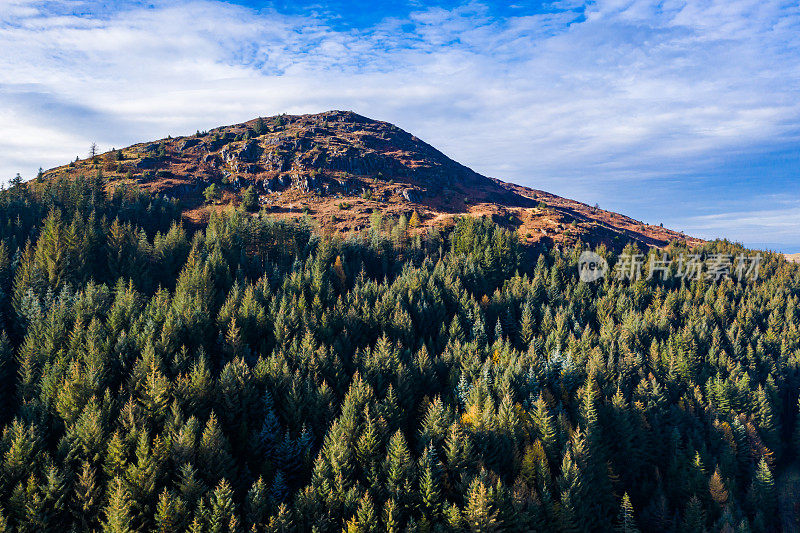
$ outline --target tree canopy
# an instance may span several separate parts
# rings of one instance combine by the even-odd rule
[[[766,254],[758,280],[605,279],[591,284],[579,282],[577,266],[581,248],[535,250],[521,246],[515,234],[485,219],[461,218],[451,230],[393,237],[401,223],[376,218],[370,231],[348,238],[321,236],[302,221],[281,221],[241,211],[212,216],[206,228],[192,232],[181,226],[179,203],[123,187],[107,193],[99,179],[28,183],[0,192],[0,531],[370,531],[772,531],[779,527],[776,478],[797,457],[800,344],[800,269],[774,254]],[[721,241],[706,244],[694,253],[742,253],[740,246]],[[689,252],[674,243],[669,253]],[[613,264],[615,255],[598,249]]]

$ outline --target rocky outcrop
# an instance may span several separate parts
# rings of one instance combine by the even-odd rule
[[[155,169],[158,165],[158,159],[153,157],[143,157],[135,164],[135,168],[139,170],[146,170]]]
[[[182,152],[201,143],[201,140],[197,138],[189,138],[184,141],[178,146],[178,150]]]
[[[421,201],[421,196],[418,190],[410,188],[405,188],[407,189],[403,189],[401,194],[404,199],[409,202],[417,203]]]
[[[227,132],[220,133],[218,132],[213,136],[205,141],[204,145],[208,151],[212,152],[216,151],[225,146],[231,142],[235,139],[235,135]]]
[[[237,153],[237,156],[240,161],[249,162],[253,162],[257,161],[263,151],[263,150],[255,140],[250,140],[245,143]]]

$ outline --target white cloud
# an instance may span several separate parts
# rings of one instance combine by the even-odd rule
[[[794,253],[800,251],[800,240],[797,229],[797,222],[800,218],[800,201],[776,201],[772,208],[764,209],[730,211],[685,218],[686,230],[692,234],[711,239],[729,237],[731,227],[736,229],[737,235],[735,240],[755,247],[776,249],[781,247],[784,251]]]
[[[332,108],[347,109],[392,122],[419,135],[454,158],[486,174],[585,198],[602,194],[602,184],[607,181],[660,178],[697,171],[732,152],[759,151],[761,147],[795,142],[800,120],[800,8],[777,0],[599,0],[582,6],[563,4],[563,11],[504,19],[493,18],[484,6],[472,2],[454,10],[422,9],[405,20],[389,19],[369,29],[336,31],[322,18],[287,16],[268,10],[257,11],[214,1],[155,2],[154,7],[133,3],[96,15],[72,15],[72,3],[12,0],[0,12],[0,113],[6,127],[0,129],[0,176],[32,175],[38,167],[62,163],[85,151],[92,140],[107,148],[282,112],[317,112]]]

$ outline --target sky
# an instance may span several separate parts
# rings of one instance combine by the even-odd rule
[[[725,237],[754,247],[800,253],[800,5],[776,0],[616,0],[529,2],[310,1],[68,1],[0,0],[0,181],[20,173],[24,178],[86,154],[94,141],[104,150],[281,113],[313,113],[338,108],[394,123],[482,174],[541,189],[705,238]]]

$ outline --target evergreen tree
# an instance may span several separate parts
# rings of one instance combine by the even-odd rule
[[[475,477],[470,486],[467,498],[467,502],[464,514],[467,525],[470,531],[478,533],[483,533],[499,531],[500,527],[497,516],[498,513],[494,506],[492,496],[490,491],[479,477]]]
[[[210,508],[209,525],[208,529],[210,533],[235,533],[238,529],[238,519],[235,512],[235,505],[233,499],[233,493],[227,480],[223,479],[216,488],[212,494],[210,500]]]
[[[242,207],[247,211],[253,212],[258,210],[259,206],[259,201],[258,196],[253,186],[251,185],[246,188],[242,194]]]
[[[413,488],[413,462],[404,437],[399,430],[390,439],[387,449],[387,456],[385,461],[386,483],[388,494],[399,504],[401,509],[410,502],[410,498]]]
[[[133,531],[130,526],[132,517],[130,497],[128,490],[123,480],[116,476],[112,481],[109,490],[106,506],[104,510],[105,519],[103,523],[103,531],[110,533],[128,533]]]
[[[207,422],[201,438],[200,446],[198,454],[200,462],[207,479],[211,483],[216,483],[224,479],[234,479],[235,462],[232,456],[229,443],[220,426],[215,414],[213,412]]]
[[[617,520],[617,531],[621,533],[638,533],[639,531],[634,516],[634,511],[627,492],[623,496]]]
[[[757,466],[753,482],[753,490],[754,502],[757,510],[763,513],[763,519],[765,527],[769,527],[773,524],[777,511],[777,498],[774,479],[766,460],[762,457]]]

